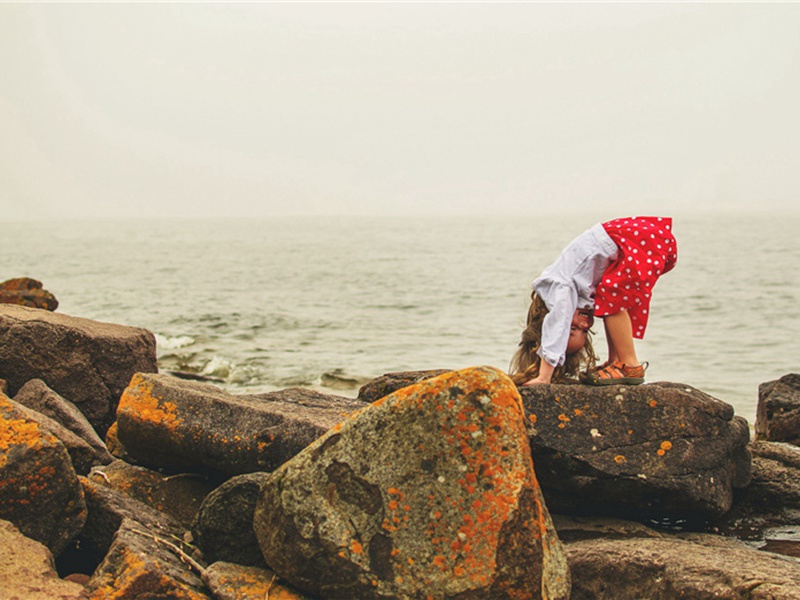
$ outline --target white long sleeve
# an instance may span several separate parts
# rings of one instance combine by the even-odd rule
[[[544,319],[542,327],[542,342],[538,353],[549,365],[556,366],[563,364],[572,321],[575,310],[579,308],[593,308],[594,304],[593,296],[596,286],[606,269],[617,257],[618,249],[601,224],[597,224],[573,240],[562,252],[558,259],[545,270],[533,283],[534,289],[544,302],[549,311]]]

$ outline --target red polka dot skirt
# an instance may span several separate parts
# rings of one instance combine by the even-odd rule
[[[632,217],[618,219],[603,223],[603,227],[619,248],[618,259],[607,268],[595,290],[595,316],[601,317],[615,314],[625,309],[630,315],[634,338],[642,339],[647,325],[652,289],[660,276],[674,268],[677,258],[677,244],[672,232],[672,219],[667,217]]]

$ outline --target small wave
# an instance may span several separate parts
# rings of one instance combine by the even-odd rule
[[[320,378],[320,384],[324,387],[337,390],[351,390],[360,387],[372,379],[369,378],[349,375],[342,369],[336,369],[332,371],[323,373]]]
[[[195,343],[195,339],[190,336],[167,336],[156,333],[155,336],[157,344],[157,348],[160,350],[174,350],[192,345]]]

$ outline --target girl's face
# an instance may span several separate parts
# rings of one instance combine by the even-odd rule
[[[591,326],[590,317],[584,312],[580,311],[576,311],[571,324],[570,335],[568,341],[566,353],[573,354],[581,350],[586,343],[588,332]]]

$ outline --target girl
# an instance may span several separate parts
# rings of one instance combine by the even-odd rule
[[[573,240],[533,284],[534,289],[526,327],[511,365],[512,378],[517,384],[530,385],[548,383],[577,375],[581,362],[590,369],[579,377],[581,381],[593,385],[626,384],[635,385],[643,382],[645,369],[636,356],[633,338],[641,339],[646,329],[653,286],[661,275],[674,268],[677,258],[677,247],[672,231],[672,219],[665,217],[633,217],[619,219],[596,225]],[[591,368],[596,360],[588,333],[593,321],[592,315],[603,318],[608,347],[608,361],[597,368]]]

